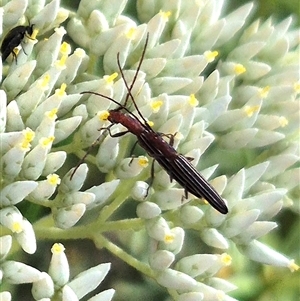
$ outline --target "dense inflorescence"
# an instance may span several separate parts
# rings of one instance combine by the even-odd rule
[[[1,64],[0,115],[1,190],[0,195],[0,281],[12,284],[33,283],[32,294],[35,300],[78,300],[98,286],[110,269],[110,263],[100,264],[83,272],[71,281],[69,265],[62,243],[55,243],[52,248],[52,259],[47,273],[20,262],[7,259],[14,256],[13,240],[28,254],[35,254],[38,242],[47,239],[57,241],[64,239],[91,239],[99,249],[105,248],[165,288],[174,300],[237,300],[228,295],[237,287],[219,274],[234,261],[232,248],[238,249],[246,258],[265,264],[297,270],[298,266],[290,259],[261,242],[260,238],[278,226],[273,220],[280,211],[289,210],[299,214],[299,92],[299,31],[292,29],[292,17],[275,24],[270,20],[247,23],[254,4],[248,3],[228,15],[222,15],[223,1],[137,1],[135,19],[123,14],[128,1],[80,1],[77,11],[63,9],[60,1],[35,1],[34,5],[25,0],[5,1],[0,11],[1,42],[12,28],[29,21],[33,31],[31,35],[25,34],[17,50]],[[203,201],[189,195],[186,199],[184,189],[171,180],[164,170],[155,165],[151,188],[147,183],[151,174],[151,165],[142,150],[134,150],[134,158],[130,152],[135,142],[131,134],[112,138],[105,129],[109,124],[106,113],[117,106],[107,99],[81,92],[90,91],[106,95],[123,104],[128,92],[117,65],[117,53],[127,82],[131,84],[148,34],[149,38],[145,56],[131,92],[142,114],[157,132],[174,135],[174,147],[183,155],[194,158],[192,162],[206,179],[216,175],[210,182],[226,201],[230,213],[222,215]],[[22,202],[52,210],[47,216],[37,216],[32,224],[19,206]],[[190,253],[184,245],[196,233],[197,242],[206,245],[202,252],[195,246]],[[119,207],[135,203],[136,219],[119,213]],[[88,300],[112,300],[114,289],[108,289]],[[125,130],[121,125],[114,125],[109,129],[113,135]],[[0,300],[11,300],[10,291],[0,292]],[[88,151],[85,164],[69,159],[74,154],[81,160]],[[89,185],[87,178],[91,166],[94,171]],[[133,105],[128,108],[136,113]],[[107,233],[113,233],[113,239]]]

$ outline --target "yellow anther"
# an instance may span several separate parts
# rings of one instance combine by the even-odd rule
[[[136,28],[133,27],[129,29],[126,34],[126,37],[131,40],[134,39],[136,32]]]
[[[34,29],[32,35],[29,37],[32,39],[36,39],[36,37],[39,31],[38,29]]]
[[[68,42],[63,42],[61,45],[60,49],[60,53],[63,55],[69,55],[71,52],[71,48],[70,44],[66,43]]]
[[[50,174],[47,177],[48,184],[49,183],[53,186],[59,185],[61,181],[60,177],[56,174]]]
[[[295,260],[291,260],[289,265],[288,268],[289,268],[291,272],[297,271],[299,268],[299,266],[293,261]]]
[[[213,62],[215,58],[219,55],[218,51],[206,51],[205,50],[204,55],[206,59],[209,63]]]
[[[66,95],[66,92],[65,92],[67,85],[64,83],[63,82],[59,89],[56,89],[55,91],[55,95],[60,96],[58,97],[62,97]]]
[[[39,144],[44,147],[48,146],[50,144],[54,141],[55,137],[54,136],[50,136],[48,137],[44,137],[39,140]]]
[[[270,86],[267,86],[259,90],[260,97],[262,98],[266,98],[268,95],[270,90]]]
[[[144,168],[148,166],[148,158],[144,156],[140,156],[138,159],[138,161],[139,165],[143,167]]]
[[[12,229],[11,229],[13,233],[18,233],[22,232],[23,228],[22,223],[18,221],[16,223],[15,221],[12,225]]]
[[[151,127],[155,126],[154,125],[154,122],[150,121],[147,120],[147,124]]]
[[[194,94],[191,94],[189,98],[189,103],[192,107],[196,107],[199,103],[197,99]]]
[[[239,75],[245,72],[246,72],[246,68],[241,64],[235,64],[234,69],[234,73],[237,75]]]
[[[105,76],[103,77],[107,83],[108,84],[112,84],[117,77],[118,77],[118,73],[116,72],[114,73],[109,76]]]
[[[65,63],[68,57],[68,55],[65,55],[65,54],[61,56],[60,60],[56,61],[55,64],[56,67],[61,69],[65,67]]]
[[[259,111],[260,107],[261,106],[257,105],[255,106],[246,106],[244,110],[247,116],[250,117],[256,112]]]
[[[152,109],[153,112],[156,113],[161,109],[159,108],[163,105],[163,101],[159,100],[155,100],[157,101],[152,101],[150,105]]]
[[[172,14],[171,11],[163,12],[165,11],[160,10],[159,14],[161,15],[165,22],[166,22],[170,19],[169,18],[171,15]]]
[[[221,254],[221,260],[223,264],[227,266],[231,264],[232,262],[232,258],[229,254],[225,253]]]
[[[98,112],[98,114],[97,114],[100,120],[103,121],[107,121],[110,114],[109,111],[100,111],[102,112]]]
[[[27,142],[31,142],[34,138],[35,136],[35,132],[30,129],[31,128],[26,128],[26,129],[22,131],[22,133],[25,141],[26,140]]]
[[[41,87],[43,88],[47,88],[48,86],[48,84],[50,80],[50,75],[48,74],[46,74],[43,78],[41,82],[40,83]]]
[[[167,233],[169,234],[166,234],[164,238],[164,242],[167,244],[172,243],[174,241],[175,235],[171,233]]]
[[[57,114],[58,109],[56,108],[52,109],[51,111],[48,111],[44,114],[49,118],[55,120],[57,117],[56,112]]]
[[[56,243],[52,246],[51,250],[52,254],[59,254],[64,252],[65,248],[61,243]]]

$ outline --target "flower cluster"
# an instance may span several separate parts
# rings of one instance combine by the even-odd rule
[[[30,266],[20,262],[9,260],[5,260],[8,254],[12,244],[12,237],[8,235],[0,237],[1,261],[5,261],[1,263],[2,277],[6,283],[17,284],[32,283],[32,295],[35,300],[47,301],[54,300],[62,300],[69,301],[78,300],[91,291],[100,284],[110,269],[110,263],[100,264],[83,272],[76,276],[73,280],[69,281],[70,271],[68,261],[64,252],[65,248],[62,244],[56,243],[51,247],[52,256],[48,272],[42,272]],[[104,300],[110,301],[114,294],[114,289],[109,289],[98,294],[91,299],[91,301]],[[8,290],[0,293],[1,300],[11,300],[11,296]]]
[[[15,53],[1,64],[0,107],[1,185],[0,190],[1,260],[0,265],[1,281],[15,284],[33,282],[32,294],[35,300],[79,300],[101,282],[110,268],[110,264],[101,264],[86,271],[69,282],[69,266],[61,244],[55,244],[52,249],[53,257],[47,274],[18,262],[6,260],[14,238],[25,252],[33,255],[42,239],[91,239],[99,249],[104,248],[158,283],[177,301],[210,300],[237,300],[229,296],[236,286],[218,275],[235,260],[230,251],[234,245],[246,258],[265,264],[297,270],[298,266],[291,260],[258,240],[278,226],[272,219],[285,207],[299,213],[299,197],[297,190],[299,179],[299,91],[299,31],[291,29],[292,17],[274,25],[271,20],[244,25],[254,5],[249,3],[226,16],[222,16],[222,1],[137,1],[135,20],[124,14],[125,7],[133,1],[81,1],[75,13],[61,7],[60,1],[35,1],[34,5],[25,0],[6,1],[0,12],[0,31],[2,38],[13,28],[27,19],[33,27],[32,36],[26,33]],[[155,131],[172,135],[173,146],[182,155],[193,158],[192,162],[206,179],[218,174],[210,182],[226,202],[230,212],[223,216],[205,202],[185,193],[184,188],[171,181],[167,173],[156,164],[152,167],[144,153],[134,148],[135,141],[122,125],[111,125],[108,119],[109,110],[116,108],[116,103],[121,103],[143,122],[147,121]],[[30,223],[19,206],[22,202],[51,209],[50,214]],[[190,253],[184,248],[192,231],[206,247],[204,252],[195,246]],[[134,204],[137,218],[120,214],[119,207]],[[107,290],[88,300],[111,300],[114,290]],[[90,184],[85,183],[90,171],[87,163],[98,170]],[[72,153],[88,162],[79,164],[69,161]],[[148,35],[149,39],[140,70],[136,72]],[[11,300],[8,292],[0,292],[0,300]],[[109,232],[114,234],[114,240],[109,239]],[[14,274],[15,269],[20,270],[19,276]]]

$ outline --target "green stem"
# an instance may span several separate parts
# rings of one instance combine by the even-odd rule
[[[155,278],[155,274],[151,268],[146,264],[138,260],[129,254],[119,247],[108,240],[104,237],[104,236],[96,234],[98,235],[94,237],[94,241],[97,247],[100,248],[104,247],[116,256],[145,275],[149,276],[147,277]]]

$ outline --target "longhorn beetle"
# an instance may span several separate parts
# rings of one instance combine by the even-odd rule
[[[16,60],[17,60],[16,53],[14,52],[14,48],[20,45],[26,33],[30,36],[31,36],[33,32],[33,28],[34,24],[26,26],[24,26],[20,25],[10,30],[4,38],[1,47],[2,58],[2,62],[4,62],[11,53]]]
[[[127,94],[124,105],[122,105],[110,97],[94,92],[85,91],[81,93],[90,93],[107,99],[120,106],[116,109],[110,110],[108,111],[109,115],[107,119],[112,123],[108,128],[110,134],[110,127],[114,124],[121,123],[128,131],[118,133],[110,136],[116,137],[124,135],[129,132],[133,134],[137,137],[137,142],[148,154],[150,156],[156,160],[169,175],[171,180],[175,179],[185,190],[185,197],[190,193],[199,198],[204,198],[217,210],[223,214],[227,213],[228,209],[224,201],[216,191],[195,168],[191,163],[190,159],[179,153],[173,148],[173,146],[162,138],[163,135],[154,131],[147,122],[141,113],[132,95],[131,91],[141,67],[142,63],[144,59],[148,42],[149,35],[148,33],[144,48],[134,77],[130,87],[128,86],[120,63],[119,55],[118,53],[117,59],[118,67],[127,90]],[[129,97],[130,97],[137,112],[143,123],[139,120],[138,116],[128,110],[126,106]],[[171,136],[171,143],[173,139],[173,136]]]

